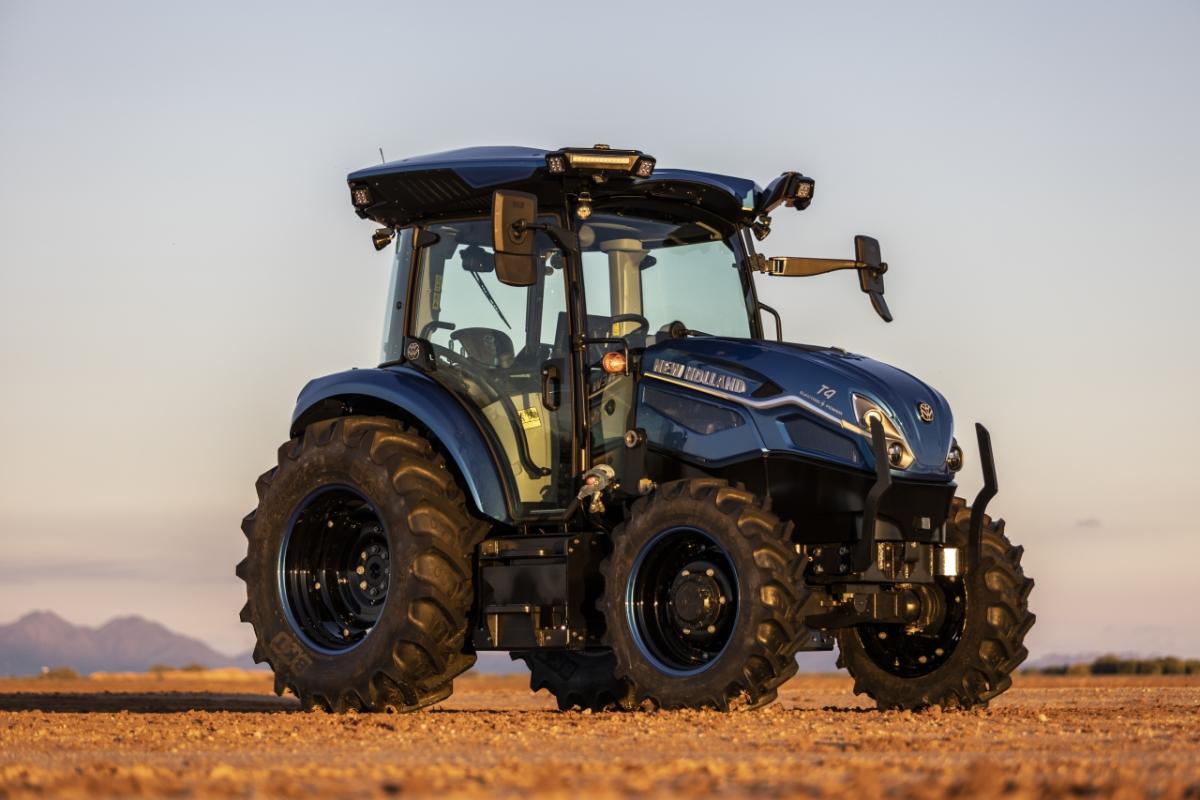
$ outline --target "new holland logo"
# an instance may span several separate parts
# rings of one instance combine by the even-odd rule
[[[928,402],[921,402],[918,406],[918,412],[920,420],[924,423],[928,424],[932,423],[934,416],[934,409]]]
[[[747,390],[747,384],[742,378],[699,367],[683,364],[666,359],[656,358],[652,367],[653,372],[681,379],[688,382],[704,385],[737,394],[744,394]]]

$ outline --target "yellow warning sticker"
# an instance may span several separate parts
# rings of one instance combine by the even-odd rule
[[[542,424],[539,410],[536,406],[518,410],[518,416],[522,425],[523,429],[539,428]]]

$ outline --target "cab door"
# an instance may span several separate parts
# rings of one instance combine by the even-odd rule
[[[432,375],[472,408],[500,451],[517,520],[560,513],[574,496],[572,464],[573,428],[570,373],[570,344],[563,255],[544,234],[537,237],[538,276],[533,286],[514,287],[499,282],[495,272],[491,222],[486,218],[428,224],[421,229],[408,334],[429,342],[436,363]]]

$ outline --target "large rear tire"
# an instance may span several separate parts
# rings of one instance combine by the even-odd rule
[[[606,619],[605,641],[615,653],[616,676],[630,686],[630,699],[637,707],[680,708],[757,708],[774,700],[779,686],[796,672],[800,629],[799,614],[807,593],[795,578],[796,554],[790,540],[791,526],[782,522],[754,495],[716,478],[673,481],[633,503],[629,516],[612,534],[613,551],[600,565],[605,579],[603,609]]]
[[[354,416],[315,423],[279,449],[278,464],[256,482],[260,505],[242,521],[249,551],[235,571],[247,584],[247,601],[240,618],[253,626],[257,640],[253,657],[274,669],[276,693],[291,690],[307,709],[412,711],[443,699],[452,692],[452,680],[476,661],[467,644],[468,616],[473,597],[471,557],[488,526],[468,513],[463,494],[445,462],[427,440],[394,419]]]
[[[854,692],[872,697],[880,709],[971,708],[983,706],[1011,686],[1011,674],[1028,655],[1022,641],[1036,619],[1028,609],[1028,596],[1035,582],[1025,576],[1021,565],[1022,547],[1012,545],[1004,533],[1004,521],[984,517],[983,549],[977,568],[954,580],[944,579],[937,585],[945,601],[944,624],[932,635],[906,633],[903,625],[862,625],[838,631],[839,666],[845,667],[854,679]],[[968,542],[970,509],[961,498],[954,498],[950,520],[949,542]]]

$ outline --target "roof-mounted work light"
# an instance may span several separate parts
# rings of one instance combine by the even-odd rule
[[[370,188],[364,184],[350,184],[353,206],[360,209],[372,205],[373,199]]]
[[[590,148],[565,148],[546,155],[547,171],[552,174],[563,174],[570,172],[593,175],[600,179],[613,175],[623,175],[640,178],[647,178],[652,175],[655,165],[655,159],[637,150],[615,150],[604,144],[598,144]]]

